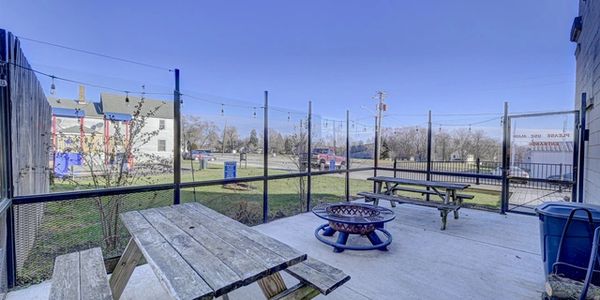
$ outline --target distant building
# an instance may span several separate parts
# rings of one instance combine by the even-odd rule
[[[526,152],[524,162],[528,170],[531,177],[536,178],[547,178],[551,176],[561,176],[567,174],[572,173],[574,142],[563,142],[552,141],[548,142],[531,142]]]
[[[599,70],[600,60],[600,50],[598,46],[600,43],[600,36],[599,32],[600,24],[600,1],[579,0],[579,16],[574,20],[571,32],[571,41],[577,44],[575,52],[576,64],[576,82],[575,105],[576,109],[580,109],[580,101],[582,93],[587,93],[587,105],[584,109],[586,117],[586,128],[589,129],[589,140],[582,145],[585,152],[584,167],[584,201],[590,203],[600,204],[600,159],[600,106],[600,74]]]
[[[99,102],[90,102],[85,99],[84,93],[80,92],[80,98],[76,100],[52,97],[48,98],[52,111],[52,145],[56,152],[71,152],[82,148],[84,153],[89,150],[84,142],[85,138],[94,139],[94,144],[104,145],[104,153],[111,153],[111,137],[114,133],[115,127],[115,122],[121,122],[122,128],[126,129],[133,118],[133,114],[141,101],[140,97],[129,96],[106,93],[101,93]],[[164,101],[144,98],[144,102],[140,114],[145,115],[151,112],[142,131],[142,134],[157,131],[156,135],[152,136],[149,141],[139,148],[140,152],[148,154],[153,154],[163,158],[173,158],[173,145],[174,117],[173,106]],[[131,156],[129,163],[133,163],[136,158]]]

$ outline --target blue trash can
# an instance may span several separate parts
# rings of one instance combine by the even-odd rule
[[[586,211],[582,210],[576,211],[567,232],[566,232],[561,252],[560,261],[580,268],[567,267],[563,266],[557,271],[567,277],[583,281],[585,278],[585,274],[590,256],[594,231],[596,227],[600,226],[600,206],[576,203],[555,202],[542,204],[535,209],[539,219],[541,248],[545,274],[549,274],[553,272],[553,266],[557,259],[560,241],[565,226],[570,214],[573,209],[584,208],[591,212],[592,222],[591,225]],[[595,278],[593,283],[598,284],[599,278]]]

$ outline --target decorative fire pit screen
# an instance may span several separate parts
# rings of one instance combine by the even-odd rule
[[[317,206],[312,209],[313,213],[317,216],[329,222],[320,226],[315,231],[315,235],[318,240],[324,243],[334,247],[334,252],[341,252],[346,249],[351,250],[369,250],[376,249],[385,251],[392,240],[391,234],[383,228],[383,224],[392,220],[395,218],[394,212],[386,208],[360,203],[352,203],[345,202],[341,203],[324,203]],[[346,245],[350,234],[359,234],[367,237],[371,243],[371,246],[357,245]],[[331,237],[338,231],[338,236],[336,242],[325,237]],[[385,241],[382,241],[377,234],[377,230],[385,236]]]

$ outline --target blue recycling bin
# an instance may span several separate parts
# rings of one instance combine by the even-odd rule
[[[587,213],[583,210],[576,211],[567,232],[566,232],[561,252],[560,262],[570,264],[579,268],[561,265],[558,271],[565,276],[577,280],[584,280],[591,252],[593,234],[596,227],[600,226],[600,206],[579,203],[557,202],[550,202],[538,206],[535,210],[539,219],[541,248],[545,274],[549,274],[553,272],[553,265],[557,260],[560,241],[565,226],[570,214],[573,209],[584,208],[591,212],[592,222],[591,225]],[[598,284],[599,278],[595,278],[593,283]]]

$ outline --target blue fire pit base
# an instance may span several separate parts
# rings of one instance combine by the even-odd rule
[[[323,237],[324,236],[333,236],[337,230],[330,228],[328,222],[318,227],[315,231],[315,237],[320,241],[326,244],[334,247],[334,252],[339,253],[345,250],[357,250],[361,251],[366,250],[373,250],[375,249],[383,251],[387,251],[387,247],[392,241],[392,235],[388,231],[383,228],[378,228],[374,231],[369,233],[366,235],[370,242],[371,242],[372,246],[360,246],[346,245],[350,233],[342,232],[340,230],[336,243]],[[387,238],[383,242],[376,233],[376,230],[380,232]],[[324,233],[321,236],[321,231]]]

